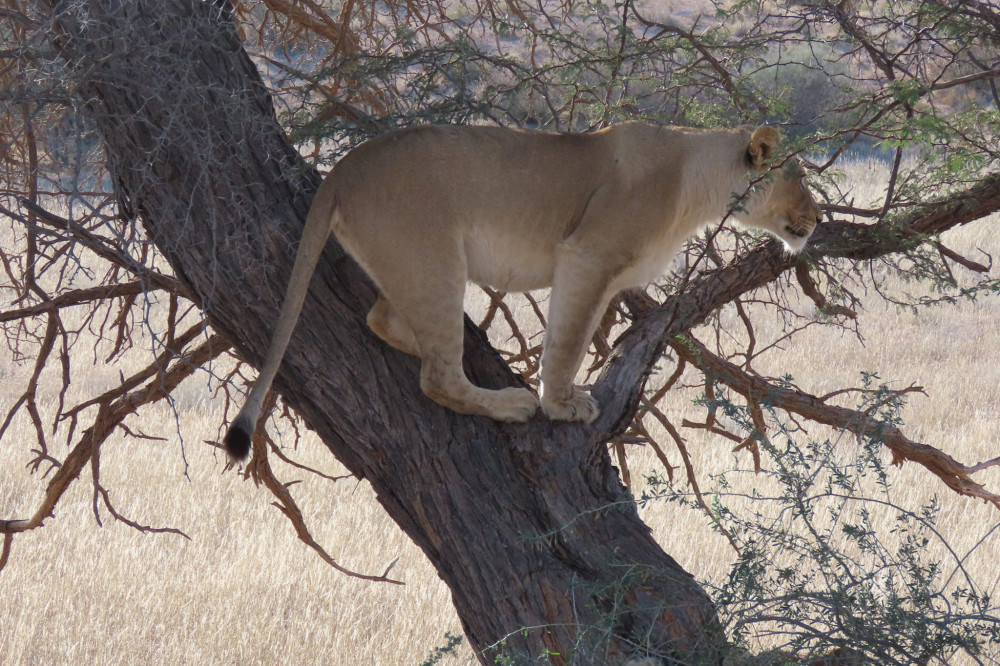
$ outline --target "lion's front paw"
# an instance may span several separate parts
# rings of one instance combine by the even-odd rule
[[[508,422],[526,422],[537,410],[538,402],[536,397],[531,391],[520,388],[507,388],[495,392],[495,401],[489,406],[491,413],[490,417],[496,420]]]
[[[569,398],[553,398],[543,395],[541,402],[544,413],[552,420],[569,421],[578,421],[586,423],[591,423],[596,419],[600,412],[597,401],[587,393],[574,388]]]

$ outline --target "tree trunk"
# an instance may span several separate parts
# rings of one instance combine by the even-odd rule
[[[634,406],[641,377],[619,391],[633,400],[615,406],[594,427],[550,422],[539,416],[527,424],[507,425],[448,412],[423,396],[418,389],[418,361],[384,345],[364,325],[375,292],[362,271],[330,240],[275,386],[345,466],[370,482],[384,508],[428,556],[451,591],[466,634],[485,664],[502,653],[530,664],[544,654],[555,664],[621,663],[630,655],[652,654],[699,663],[719,663],[726,644],[711,601],[687,573],[653,541],[609,459],[604,441]],[[107,144],[107,156],[125,209],[133,213],[216,329],[224,333],[250,363],[261,363],[291,268],[293,253],[319,175],[302,161],[283,135],[260,77],[244,51],[223,4],[187,0],[49,0],[55,15],[54,43],[69,63],[72,81]],[[467,370],[478,384],[498,388],[517,381],[480,332],[467,322]]]

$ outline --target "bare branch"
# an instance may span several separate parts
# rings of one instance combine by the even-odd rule
[[[25,391],[8,412],[3,423],[0,427],[0,440],[9,426],[20,407],[25,405],[35,429],[38,444],[37,457],[28,465],[37,470],[43,462],[47,462],[55,468],[60,464],[48,454],[48,449],[39,411],[36,402],[36,397],[39,378],[53,349],[56,336],[59,330],[61,323],[55,313],[50,312],[47,321],[45,336],[39,347],[32,375],[27,384]]]
[[[247,471],[258,485],[263,484],[275,497],[277,501],[271,503],[276,507],[289,519],[300,540],[313,550],[330,566],[349,577],[376,582],[382,582],[403,585],[402,581],[388,578],[389,573],[398,559],[390,563],[381,575],[362,574],[348,570],[336,562],[312,536],[306,524],[302,513],[288,489],[288,484],[281,483],[271,470],[267,455],[267,447],[264,441],[267,436],[263,428],[256,430],[253,441],[253,457],[247,464]],[[265,400],[265,414],[273,408],[277,395],[272,391]]]
[[[336,476],[331,476],[313,468],[293,460],[285,455],[277,445],[273,441],[269,441],[271,451],[283,462],[298,469],[305,471],[332,482],[352,478],[352,475],[348,474]]]
[[[154,286],[170,292],[180,294],[193,302],[198,302],[180,281],[152,270],[140,264],[117,248],[111,246],[100,237],[72,220],[61,217],[26,199],[21,199],[20,203],[37,216],[38,220],[59,231],[67,230],[83,245],[102,258],[131,272],[141,279],[147,280]],[[0,208],[0,212],[14,219],[26,220],[13,211]]]
[[[148,292],[148,285],[140,281],[128,282],[104,285],[64,292],[55,297],[28,307],[0,312],[0,322],[26,318],[67,307],[82,305],[90,305],[107,299]]]
[[[748,399],[796,413],[811,420],[881,442],[892,452],[894,464],[900,465],[907,460],[920,464],[937,476],[956,493],[983,499],[1000,509],[1000,494],[989,491],[971,479],[971,474],[991,466],[1000,465],[1000,458],[970,466],[959,463],[945,453],[933,447],[910,440],[895,426],[880,421],[865,412],[826,404],[817,397],[804,392],[776,386],[760,378],[745,373],[737,366],[715,355],[692,337],[670,344],[676,353],[709,375],[724,383]]]
[[[0,551],[0,572],[2,572],[8,562],[13,539],[13,531],[7,531],[5,523],[8,521],[0,521],[0,530],[3,534],[3,540],[2,551]]]
[[[179,529],[173,528],[159,528],[142,525],[125,517],[116,510],[111,502],[108,490],[100,484],[100,448],[96,447],[91,458],[92,479],[94,490],[94,498],[93,509],[97,523],[102,525],[97,505],[98,494],[103,500],[105,507],[115,519],[142,533],[166,533],[177,534],[191,541],[189,536]]]
[[[175,339],[173,347],[167,347],[150,363],[146,367],[123,380],[118,386],[79,404],[66,412],[62,418],[75,418],[80,413],[91,406],[110,402],[126,395],[142,383],[162,372],[178,355],[180,350],[204,331],[204,325],[199,322],[189,327],[183,334]],[[221,345],[220,349],[214,350],[213,358],[228,350],[229,346],[218,335],[212,338]]]
[[[828,314],[845,316],[852,319],[857,319],[857,313],[847,307],[837,304],[830,305],[824,295],[819,291],[818,287],[809,272],[808,268],[804,262],[798,262],[795,267],[795,272],[796,278],[804,294],[810,298],[815,304],[818,310],[823,313]]]
[[[948,248],[938,241],[932,243],[942,256],[946,257],[972,271],[982,273],[987,273],[991,270],[992,264],[991,260],[989,265],[985,265],[967,258]]]
[[[100,403],[93,424],[85,430],[82,436],[50,480],[43,499],[31,518],[26,520],[7,521],[0,529],[5,532],[19,532],[37,528],[48,518],[66,490],[79,475],[84,466],[90,461],[95,452],[128,415],[132,414],[140,407],[157,401],[169,395],[183,381],[211,359],[228,350],[228,345],[216,334],[184,356],[178,358],[170,368],[165,368],[140,389]]]

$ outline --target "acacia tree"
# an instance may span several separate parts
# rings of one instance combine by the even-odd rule
[[[378,130],[418,120],[531,124],[582,131],[632,117],[695,124],[783,121],[793,149],[807,154],[829,218],[800,257],[788,256],[776,242],[747,238],[724,225],[689,248],[689,266],[660,297],[632,292],[613,305],[595,342],[593,392],[603,411],[592,426],[535,420],[505,425],[445,411],[419,394],[418,362],[382,345],[363,324],[376,294],[362,271],[331,241],[316,276],[275,388],[353,474],[370,482],[384,508],[429,558],[450,589],[468,640],[486,662],[497,656],[528,662],[546,654],[552,663],[619,663],[640,654],[694,663],[718,663],[730,650],[711,598],[652,539],[611,459],[626,473],[626,443],[652,445],[667,465],[666,445],[647,436],[650,419],[664,423],[692,484],[695,478],[681,436],[656,404],[688,365],[702,373],[708,398],[702,427],[735,439],[758,463],[776,412],[841,428],[891,450],[894,462],[917,462],[955,491],[1000,505],[1000,496],[972,479],[987,464],[963,464],[870,410],[852,409],[755,371],[754,327],[742,304],[760,297],[792,316],[787,294],[799,289],[836,325],[850,326],[857,317],[845,277],[856,262],[883,261],[895,269],[949,283],[949,261],[987,274],[989,267],[952,252],[938,235],[1000,210],[1000,173],[996,172],[1000,63],[1000,15],[989,3],[921,1],[859,9],[850,3],[801,3],[777,13],[758,3],[718,4],[716,19],[672,22],[634,3],[544,5],[458,6],[428,3],[346,3],[337,10],[304,0],[264,0],[261,4],[196,1],[10,0],[4,10],[4,208],[18,231],[15,246],[1,252],[12,303],[0,316],[14,355],[34,360],[34,371],[20,400],[7,411],[0,435],[22,409],[36,426],[34,469],[52,474],[45,498],[32,518],[4,521],[3,567],[17,532],[38,528],[85,466],[91,466],[96,502],[122,521],[99,477],[101,443],[145,405],[169,396],[181,381],[224,353],[261,363],[321,164]],[[62,359],[64,388],[71,381],[74,331],[61,313],[84,308],[84,324],[114,339],[111,360],[131,344],[137,311],[152,297],[167,303],[164,315],[144,318],[156,338],[150,365],[115,388],[51,416],[71,448],[65,457],[54,451],[35,398],[39,374]],[[466,322],[466,369],[476,383],[492,388],[534,381],[539,349],[524,337],[500,293],[484,325],[502,316],[512,321],[514,347],[499,355],[481,328]],[[886,201],[875,209],[856,208],[831,176],[842,154],[875,141],[891,149]],[[272,491],[304,540],[338,566],[311,538],[292,496],[271,471],[267,455],[281,452],[260,438],[247,469]],[[736,352],[700,342],[696,329],[730,303],[740,312],[745,344]],[[716,419],[716,388],[738,394],[745,419],[726,431]],[[789,84],[808,80],[823,92],[814,109],[785,104]],[[97,256],[107,269],[79,286],[84,252]],[[924,154],[920,169],[905,168],[905,151]],[[653,369],[670,357],[677,371],[659,377]],[[998,288],[987,276],[972,291]],[[613,346],[607,341],[614,327],[625,327]],[[93,132],[66,136],[81,124]]]

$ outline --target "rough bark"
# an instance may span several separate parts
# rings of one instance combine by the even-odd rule
[[[381,344],[363,324],[375,293],[362,272],[333,242],[329,243],[275,386],[343,464],[371,483],[381,504],[427,555],[449,587],[469,641],[487,663],[500,651],[528,663],[547,653],[552,663],[618,663],[631,653],[671,655],[693,663],[719,663],[725,642],[709,598],[651,538],[612,467],[603,440],[631,407],[617,410],[595,428],[536,420],[520,426],[452,414],[418,392],[418,362]],[[78,92],[102,134],[125,210],[132,211],[218,331],[224,333],[250,362],[260,364],[291,267],[293,250],[319,176],[301,161],[280,130],[267,93],[224,11],[197,0],[116,1],[48,1],[56,19],[53,41],[69,63]],[[467,364],[474,381],[496,388],[517,381],[480,332],[467,325]]]

